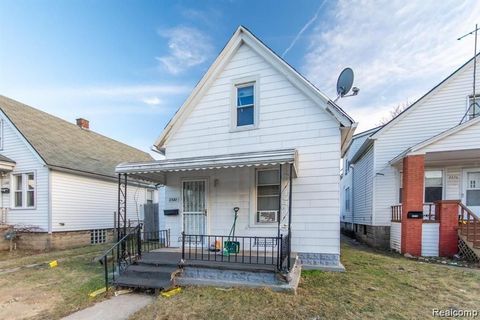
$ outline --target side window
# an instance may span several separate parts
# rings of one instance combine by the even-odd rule
[[[245,84],[236,86],[236,126],[239,127],[251,125],[255,125],[255,87],[254,83]]]
[[[13,208],[31,208],[35,207],[36,201],[36,189],[35,174],[32,172],[28,173],[20,173],[12,175],[13,181]]]
[[[473,95],[470,95],[468,101],[468,120],[472,119],[480,115],[480,95],[475,95],[475,100],[474,102]]]
[[[424,199],[426,203],[431,203],[442,199],[443,195],[443,172],[440,170],[433,171],[425,171],[425,182]]]
[[[153,203],[154,197],[154,191],[152,190],[147,190],[146,195],[146,203],[149,204]]]
[[[402,203],[403,199],[403,173],[401,170],[399,173],[399,193],[398,195],[399,203]]]
[[[256,185],[257,203],[257,212],[256,223],[273,223],[278,221],[279,215],[280,186],[280,173],[278,169],[272,170],[258,170],[257,173]]]
[[[345,190],[345,209],[348,213],[351,209],[351,198],[350,187],[347,187]]]

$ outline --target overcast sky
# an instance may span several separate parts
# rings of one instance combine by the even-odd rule
[[[338,102],[359,124],[359,132],[374,126],[396,105],[412,102],[443,79],[473,55],[473,36],[457,42],[458,37],[474,29],[475,23],[480,23],[480,1],[298,1],[106,1],[1,1],[0,6],[0,93],[73,122],[78,116],[89,119],[94,130],[147,151],[167,122],[183,102],[239,24],[243,24],[329,96],[334,99],[336,79],[342,68],[352,67],[355,72],[355,83],[361,90],[357,97],[342,99]]]

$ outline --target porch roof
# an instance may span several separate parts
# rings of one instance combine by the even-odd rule
[[[480,117],[476,117],[440,133],[405,150],[394,158],[388,162],[392,165],[398,165],[405,156],[412,155],[416,155],[437,153],[438,154],[443,153],[452,155],[455,151],[459,157],[463,151],[468,151],[470,154],[472,151],[477,152],[480,148],[480,143],[477,138],[480,131]]]
[[[263,166],[285,164],[294,164],[294,172],[296,169],[297,150],[293,149],[284,149],[282,150],[276,150],[253,152],[228,154],[207,156],[183,158],[158,160],[147,162],[123,163],[119,164],[116,168],[116,173],[120,174],[125,173],[133,178],[160,184],[164,184],[165,180],[165,173],[169,172],[192,171],[240,167]]]

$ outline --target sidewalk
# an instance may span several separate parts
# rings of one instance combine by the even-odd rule
[[[67,320],[87,320],[91,319],[114,320],[124,320],[128,319],[130,315],[143,308],[154,301],[154,297],[140,294],[126,294],[110,298],[111,299],[100,302],[88,308],[81,310],[62,319]]]

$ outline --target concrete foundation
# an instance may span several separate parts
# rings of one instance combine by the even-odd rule
[[[390,246],[390,226],[376,226],[366,225],[354,224],[352,229],[355,236],[358,240],[371,246],[376,248],[385,249],[389,250]]]
[[[301,273],[301,265],[296,262],[287,276],[274,271],[258,270],[245,270],[225,269],[191,266],[185,266],[181,274],[175,278],[175,284],[182,285],[209,286],[222,287],[238,287],[261,288],[269,288],[275,291],[282,291],[296,293]]]
[[[298,255],[300,261],[303,269],[308,270],[338,271],[342,272],[346,270],[340,261],[340,255],[336,254],[318,253],[303,253],[299,252]]]

